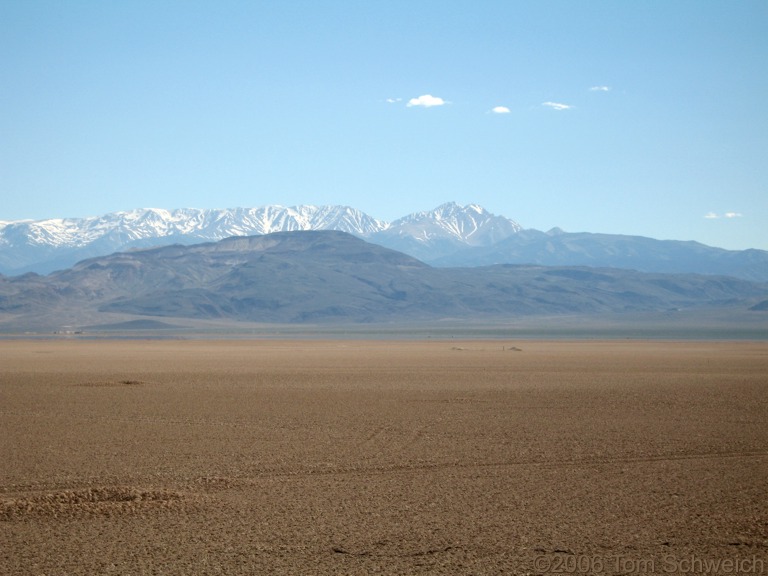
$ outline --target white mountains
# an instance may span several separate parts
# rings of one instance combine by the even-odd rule
[[[413,214],[389,223],[379,220],[349,206],[317,206],[307,205],[288,207],[272,205],[255,208],[213,209],[184,209],[168,210],[151,208],[112,213],[97,217],[5,222],[0,221],[0,273],[14,274],[32,271],[43,273],[70,266],[81,259],[133,248],[156,246],[174,243],[187,244],[219,240],[234,236],[248,236],[290,231],[323,230],[343,231],[385,245],[400,245],[421,251],[421,256],[443,256],[461,247],[488,246],[521,230],[520,226],[512,220],[494,215],[477,205],[460,206],[454,203],[446,203],[432,211]]]
[[[475,203],[463,206],[450,202],[429,211],[414,213],[390,222],[379,220],[349,206],[264,206],[256,208],[215,209],[143,209],[111,213],[99,217],[0,222],[0,275],[19,275],[27,272],[46,273],[66,268],[84,259],[132,249],[178,244],[187,245],[221,240],[228,237],[261,235],[279,232],[331,230],[346,232],[370,242],[405,253],[434,266],[461,267],[502,264],[530,264],[550,266],[584,266],[621,268],[649,272],[727,275],[760,282],[768,281],[768,252],[760,250],[730,251],[693,242],[658,240],[644,237],[587,233],[567,233],[557,229],[546,232],[522,228],[516,221],[491,213]]]

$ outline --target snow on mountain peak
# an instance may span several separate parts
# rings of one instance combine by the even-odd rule
[[[462,206],[454,202],[447,202],[430,211],[414,213],[390,223],[378,220],[350,206],[334,205],[302,205],[292,206],[268,205],[255,208],[209,209],[184,208],[180,209],[144,208],[82,218],[54,218],[45,220],[0,222],[0,271],[7,270],[37,268],[35,258],[51,258],[53,254],[66,252],[72,258],[81,253],[88,256],[118,251],[133,247],[146,247],[174,242],[189,243],[220,240],[232,236],[261,235],[281,231],[318,230],[338,230],[369,239],[378,238],[383,234],[389,237],[410,237],[427,246],[432,241],[447,240],[457,244],[485,245],[508,237],[521,229],[518,224],[504,217],[491,214],[477,204]]]
[[[409,215],[392,223],[390,229],[398,229],[400,235],[410,235],[423,241],[431,241],[439,238],[448,239],[473,245],[486,245],[503,239],[521,230],[519,224],[504,217],[492,214],[476,204],[462,206],[454,202],[447,202],[430,211],[420,212]]]

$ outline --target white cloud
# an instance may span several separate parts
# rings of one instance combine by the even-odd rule
[[[447,103],[443,98],[437,97],[427,94],[419,96],[418,98],[413,98],[409,100],[406,106],[409,107],[421,106],[426,108],[434,106],[441,106]]]
[[[710,213],[705,214],[704,218],[707,219],[716,219],[720,217],[715,213],[713,212],[708,212]]]
[[[563,103],[552,102],[543,102],[542,105],[559,111],[572,109],[574,107]]]
[[[725,218],[735,218],[742,217],[742,214],[737,212],[727,212],[724,214]]]
[[[510,113],[510,109],[508,107],[504,106],[495,106],[491,111],[492,113],[497,114],[506,114]]]
[[[743,216],[743,214],[736,212],[726,212],[721,216],[716,213],[712,212],[705,214],[704,218],[709,219],[718,219],[722,217],[728,219],[738,218]]]
[[[402,98],[387,98],[386,101],[388,103],[393,104],[391,103],[396,103],[402,101]]]
[[[589,91],[592,91],[607,92],[611,90],[610,86],[603,85],[600,85],[596,86],[592,86]]]

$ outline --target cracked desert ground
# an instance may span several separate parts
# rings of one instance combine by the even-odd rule
[[[343,341],[339,340],[131,341],[0,341],[0,575],[291,574],[768,573],[768,342],[555,341]]]

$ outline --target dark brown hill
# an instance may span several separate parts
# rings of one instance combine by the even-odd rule
[[[28,318],[67,318],[68,323],[97,323],[102,316],[104,322],[136,316],[242,320],[273,323],[330,322],[398,322],[414,320],[508,318],[524,315],[580,314],[655,311],[733,306],[743,310],[766,298],[768,285],[728,277],[650,273],[604,268],[500,265],[474,268],[433,268],[407,255],[366,242],[346,233],[333,231],[304,231],[235,238],[190,246],[179,245],[113,254],[80,262],[72,268],[43,277],[32,274],[13,278],[0,278],[0,313],[19,321]]]

